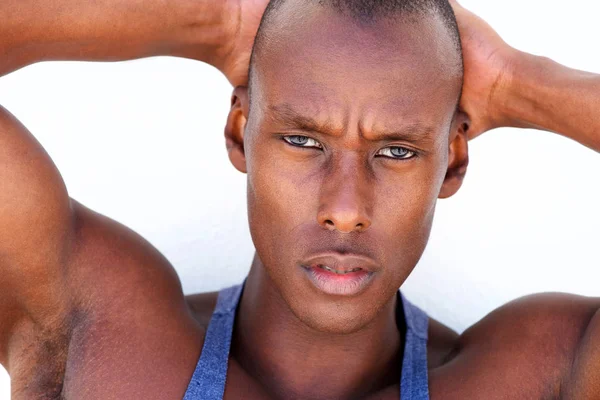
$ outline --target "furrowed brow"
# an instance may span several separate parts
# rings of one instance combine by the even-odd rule
[[[435,129],[418,123],[404,126],[398,130],[394,131],[376,130],[371,130],[367,132],[362,132],[362,136],[368,140],[375,141],[392,141],[421,142],[429,143],[434,141]]]
[[[322,122],[296,111],[291,105],[285,103],[283,104],[269,106],[269,117],[279,123],[283,125],[306,131],[316,132],[330,135],[339,136],[344,134],[334,127],[329,121]],[[426,144],[434,142],[435,129],[420,123],[405,124],[399,129],[394,131],[390,130],[361,129],[361,136],[366,140],[379,142],[388,141],[401,141]]]
[[[327,134],[334,134],[335,131],[331,123],[318,121],[310,116],[304,115],[293,109],[289,104],[285,103],[286,104],[273,105],[269,106],[269,117],[282,125],[289,126],[297,129],[322,133]]]

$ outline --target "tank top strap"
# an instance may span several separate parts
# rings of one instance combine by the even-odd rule
[[[400,296],[402,301],[406,324],[406,332],[404,353],[400,383],[400,400],[429,400],[427,353],[428,327],[429,319],[427,315],[420,309],[408,301],[404,295],[400,292]]]
[[[201,355],[186,392],[183,400],[222,400],[224,394],[233,329],[236,311],[243,289],[243,283],[220,291],[218,296],[217,303],[207,330]],[[428,316],[421,310],[410,302],[400,293],[405,317],[406,327],[405,345],[400,386],[400,400],[429,400],[427,361],[427,340]]]
[[[220,291],[218,295],[217,303],[213,313],[206,333],[201,355],[183,400],[222,400],[224,394],[233,329],[236,311],[242,293],[243,283]]]

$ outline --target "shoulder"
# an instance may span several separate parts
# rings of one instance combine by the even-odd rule
[[[573,384],[576,373],[574,369],[581,356],[585,338],[589,333],[595,315],[600,307],[600,299],[561,293],[543,293],[518,298],[493,311],[463,333],[457,340],[451,359],[458,371],[472,369],[481,379],[478,383],[491,390],[499,389],[502,385],[498,377],[507,382],[513,382],[511,389],[504,388],[501,390],[515,390],[514,394],[525,395],[529,398],[562,398]],[[600,341],[600,326],[595,339]],[[580,396],[563,398],[588,398]]]
[[[72,288],[68,361],[78,367],[69,378],[68,394],[78,398],[84,393],[94,393],[84,398],[181,398],[196,364],[201,349],[204,331],[194,319],[186,303],[178,276],[169,261],[150,243],[134,231],[73,201],[75,219],[75,238],[66,268]],[[159,365],[160,368],[131,368],[131,365]]]
[[[591,318],[600,305],[600,299],[593,298],[563,293],[539,293],[518,298],[494,310],[466,331],[461,337],[461,341],[466,342],[477,340],[481,335],[490,336],[497,339],[506,338],[513,336],[523,340],[557,337],[563,341],[579,337],[586,328]]]

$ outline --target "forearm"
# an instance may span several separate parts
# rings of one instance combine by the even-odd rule
[[[561,134],[595,150],[600,152],[600,75],[571,69],[563,66],[551,60],[522,53],[520,53],[515,62],[511,78],[502,98],[502,106],[506,120],[506,125],[520,127],[541,129]]]
[[[197,59],[218,66],[220,54],[226,51],[226,42],[232,28],[231,23],[236,19],[227,8],[231,2],[225,0],[20,0],[7,0],[0,3],[0,76],[34,62],[52,60],[114,61],[160,55],[171,55]]]

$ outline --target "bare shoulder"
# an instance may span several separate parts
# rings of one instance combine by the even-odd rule
[[[65,278],[59,290],[69,293],[69,305],[66,312],[60,315],[60,329],[53,327],[42,336],[38,329],[29,323],[22,323],[16,333],[20,338],[10,350],[16,361],[9,365],[15,398],[31,398],[59,390],[66,397],[95,399],[124,398],[182,398],[193,371],[202,345],[203,330],[194,319],[185,301],[179,280],[172,266],[157,249],[139,235],[121,224],[72,201],[73,217],[73,237],[62,270]],[[160,368],[132,368],[132,364],[138,366],[160,365]]]
[[[441,368],[432,372],[434,390],[443,386],[448,393],[455,393],[455,397],[448,395],[444,398],[456,398],[460,395],[475,398],[486,392],[489,398],[578,399],[595,398],[582,396],[583,391],[572,397],[574,382],[579,379],[576,365],[581,359],[583,347],[592,327],[595,315],[600,307],[600,299],[561,293],[543,293],[518,298],[493,311],[457,338],[454,348]],[[596,328],[596,343],[600,338],[600,328]],[[596,351],[595,361],[599,358],[600,352]]]
[[[515,339],[520,341],[556,338],[566,346],[579,338],[586,329],[592,317],[600,305],[600,299],[562,293],[539,293],[518,298],[494,310],[466,331],[461,335],[461,341],[465,344],[491,338],[507,343]]]
[[[0,254],[0,361],[11,374],[13,398],[52,398],[61,396],[77,398],[182,398],[197,361],[204,332],[193,316],[186,302],[175,270],[157,249],[135,232],[119,223],[88,209],[70,198],[61,176],[50,157],[27,129],[8,111],[0,107]],[[138,368],[153,365],[162,368]]]
[[[138,234],[119,223],[89,209],[70,198],[62,178],[52,160],[35,138],[10,112],[0,106],[0,252],[0,361],[10,371],[14,396],[32,397],[62,392],[78,398],[106,398],[120,394],[122,398],[168,396],[168,392],[180,397],[195,366],[205,332],[196,317],[204,302],[195,302],[196,310],[191,310],[185,299],[178,276],[172,266],[158,250]],[[130,367],[132,363],[151,365],[158,362],[164,368],[148,370]],[[118,382],[140,382],[144,388]]]

